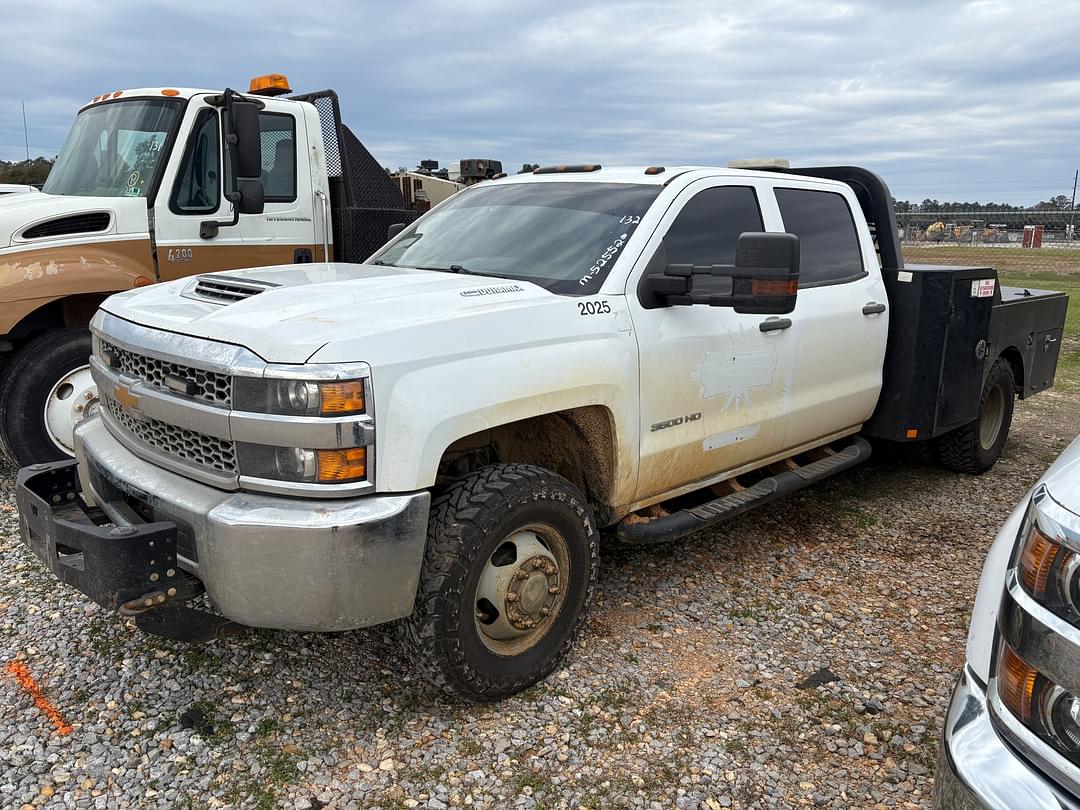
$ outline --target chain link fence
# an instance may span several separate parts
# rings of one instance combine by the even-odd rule
[[[898,213],[897,218],[903,254],[906,262],[915,263],[991,266],[1002,272],[1021,273],[1080,274],[1080,243],[1070,211],[1017,211],[1013,212],[938,212]]]

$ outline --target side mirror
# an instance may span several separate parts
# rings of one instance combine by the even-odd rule
[[[643,306],[650,308],[665,306],[703,304],[720,307],[730,307],[740,314],[786,314],[794,309],[798,290],[799,270],[799,239],[794,234],[747,232],[737,238],[735,265],[709,265],[667,264],[663,267],[655,266],[664,251],[659,251],[645,272],[639,291]],[[700,275],[729,281],[723,292],[694,292],[694,279]]]
[[[239,179],[238,183],[239,199],[236,204],[239,214],[262,214],[265,208],[264,189],[261,180]]]
[[[388,228],[387,242],[393,239],[407,227],[407,223],[393,223]]]
[[[212,239],[217,237],[222,226],[230,227],[238,225],[240,214],[262,214],[265,207],[265,194],[262,182],[262,158],[261,133],[258,115],[262,106],[259,102],[245,100],[230,89],[226,89],[223,94],[209,103],[224,106],[225,140],[228,151],[227,159],[228,181],[225,197],[233,205],[233,218],[229,221],[208,220],[200,223],[200,238]]]
[[[261,178],[262,168],[262,158],[261,135],[259,123],[259,106],[251,101],[232,100],[229,109],[230,133],[227,139],[230,145],[231,153],[237,176],[241,178]]]
[[[737,313],[760,314],[787,314],[795,309],[800,273],[800,249],[798,236],[786,233],[743,233],[737,243],[731,303],[709,305],[733,306]]]

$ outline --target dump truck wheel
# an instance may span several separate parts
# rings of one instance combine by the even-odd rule
[[[90,374],[88,362],[91,351],[91,337],[86,329],[76,328],[48,332],[25,344],[6,367],[0,390],[0,435],[7,455],[21,465],[59,460],[73,455],[73,428],[85,415],[87,405],[97,398],[96,387]]]
[[[599,539],[591,509],[582,494],[567,480],[535,465],[514,464],[489,466],[457,482],[433,504],[428,530],[428,538],[413,615],[401,625],[413,662],[431,683],[448,695],[470,701],[493,701],[521,691],[549,674],[569,651],[591,598],[599,561]]]
[[[979,474],[987,471],[996,463],[1006,443],[1013,413],[1015,384],[1011,366],[1005,358],[997,358],[985,382],[980,403],[979,414],[975,420],[938,438],[934,444],[935,453],[939,462],[945,467],[954,471]]]

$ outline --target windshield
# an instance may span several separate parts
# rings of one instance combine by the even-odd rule
[[[577,295],[596,293],[622,249],[662,187],[657,185],[571,182],[567,183],[525,183],[476,188],[456,195],[404,232],[401,239],[377,254],[371,261],[380,264],[496,276],[531,281],[555,293]]]
[[[147,194],[159,163],[167,152],[167,143],[175,121],[180,114],[183,102],[175,99],[135,99],[98,105],[87,109],[80,113],[43,188],[44,192],[58,195],[115,197],[120,196],[141,197]]]

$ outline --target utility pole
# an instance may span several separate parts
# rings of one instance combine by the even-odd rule
[[[1070,208],[1069,229],[1070,239],[1076,239],[1074,220],[1076,202],[1077,182],[1078,178],[1080,178],[1080,168],[1074,172],[1074,183],[1071,203]]]
[[[23,142],[26,146],[26,162],[30,163],[30,137],[27,133],[26,128],[26,102],[22,102],[23,108]]]

